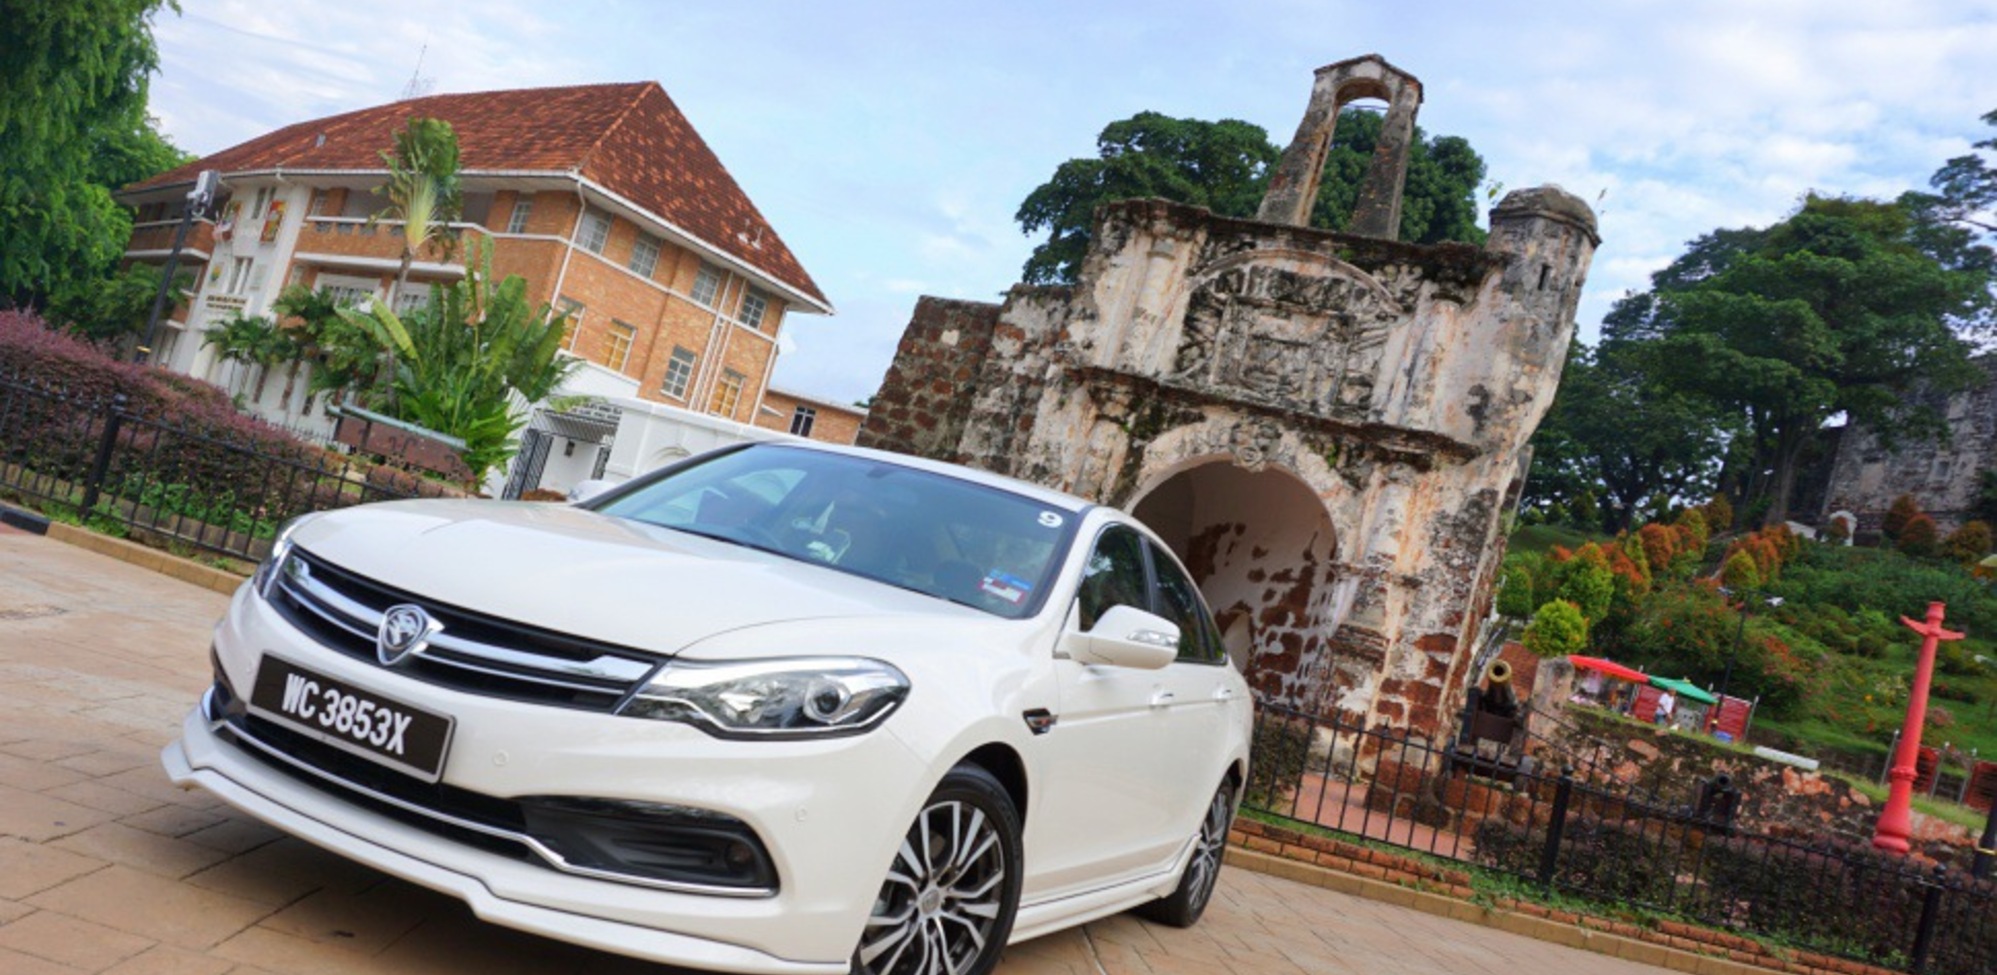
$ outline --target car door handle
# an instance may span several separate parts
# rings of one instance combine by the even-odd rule
[[[1170,691],[1159,691],[1154,694],[1150,701],[1150,706],[1155,709],[1170,706],[1176,699],[1175,693]]]
[[[1223,686],[1215,689],[1212,696],[1214,700],[1222,702],[1232,700],[1234,696],[1234,692],[1232,688]]]

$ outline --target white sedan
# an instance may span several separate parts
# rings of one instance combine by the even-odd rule
[[[1134,907],[1167,924],[1193,924],[1210,898],[1246,767],[1251,705],[1198,592],[1169,550],[1127,514],[1018,482],[896,455],[802,444],[760,444],[702,455],[574,506],[470,501],[395,502],[309,516],[291,525],[214,632],[214,682],[162,758],[175,783],[205,789],[275,827],[390,873],[464,899],[483,919],[573,942],[689,967],[744,973],[986,973],[1005,945]]]

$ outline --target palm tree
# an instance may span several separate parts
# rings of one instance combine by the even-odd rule
[[[242,366],[262,361],[271,343],[270,333],[275,329],[268,317],[247,315],[237,310],[204,335],[203,345],[217,347],[220,359],[236,364],[238,368],[231,381],[232,393],[242,393],[246,378],[241,371]]]
[[[462,215],[462,195],[459,177],[459,145],[451,124],[441,119],[412,117],[395,137],[394,150],[379,153],[388,169],[388,180],[374,191],[388,199],[388,207],[370,217],[370,225],[386,217],[403,223],[403,247],[391,300],[406,286],[413,261],[427,247],[433,247],[447,257],[455,251],[457,232],[452,226]],[[393,380],[396,350],[390,346],[389,367],[384,378],[391,404],[396,396]]]

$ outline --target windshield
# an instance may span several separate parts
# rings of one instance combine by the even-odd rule
[[[1072,536],[1073,514],[1011,492],[873,459],[773,445],[756,445],[699,461],[595,507],[597,511],[735,543],[890,584],[1009,618],[1021,618],[1037,611]]]

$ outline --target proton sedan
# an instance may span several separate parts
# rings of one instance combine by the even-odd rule
[[[697,457],[572,506],[481,501],[401,501],[308,516],[291,524],[214,631],[214,681],[162,757],[169,774],[287,832],[402,878],[463,898],[482,919],[581,944],[698,969],[777,973],[984,973],[1005,945],[1133,907],[1166,924],[1191,925],[1209,901],[1246,766],[1251,706],[1198,592],[1170,550],[1125,513],[1014,481],[897,455],[798,443],[740,446]]]

